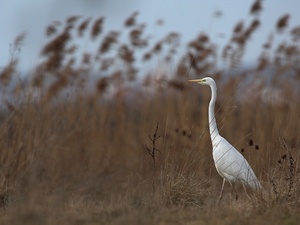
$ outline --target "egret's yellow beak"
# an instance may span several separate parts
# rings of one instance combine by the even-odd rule
[[[188,80],[188,82],[201,83],[202,83],[202,79],[196,79],[192,80]]]

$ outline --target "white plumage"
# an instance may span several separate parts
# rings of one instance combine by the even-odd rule
[[[240,183],[244,185],[248,185],[254,189],[261,189],[262,187],[251,167],[245,158],[224,138],[219,134],[214,113],[214,108],[216,100],[217,94],[217,89],[215,81],[209,77],[205,77],[207,78],[192,80],[188,80],[191,82],[195,82],[199,84],[206,85],[210,86],[211,90],[211,98],[208,111],[209,117],[209,127],[213,150],[213,159],[217,170],[220,175],[223,179],[223,182],[220,196],[219,201],[221,200],[224,188],[226,179],[234,190],[234,183]]]

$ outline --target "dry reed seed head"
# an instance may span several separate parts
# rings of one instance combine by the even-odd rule
[[[144,30],[144,26],[140,27],[136,29],[134,29],[130,32],[129,37],[130,35],[130,41],[133,46],[140,47],[144,47],[148,45],[148,41],[146,39],[142,39],[141,36]]]
[[[222,59],[225,60],[228,58],[232,51],[232,46],[230,44],[226,45],[223,49],[222,54]]]
[[[126,75],[128,76],[126,76],[129,81],[134,81],[136,78],[136,76],[139,70],[133,66],[131,64],[126,70]]]
[[[280,32],[285,28],[288,26],[288,21],[290,17],[290,16],[291,15],[288,14],[284,15],[280,18],[279,19],[277,22],[276,27],[277,31]]]
[[[91,37],[93,40],[100,35],[102,31],[102,27],[104,22],[104,17],[101,17],[97,19],[92,26],[91,33]]]
[[[68,80],[67,76],[63,75],[58,75],[59,77],[59,79],[51,84],[47,91],[46,96],[45,94],[44,102],[49,102],[53,97],[57,96],[60,91],[68,84]]]
[[[42,51],[42,54],[45,56],[51,53],[56,54],[57,54],[63,51],[64,50],[67,43],[70,40],[71,36],[69,33],[69,32],[66,28],[63,33],[62,33],[57,36],[44,47]]]
[[[40,68],[44,66],[39,66],[36,70],[37,71],[33,74],[33,78],[31,83],[32,87],[37,88],[42,88],[44,79],[44,74],[43,70],[44,72],[43,68]]]
[[[118,70],[114,72],[110,75],[110,80],[112,81],[119,82],[123,82],[122,76],[123,72],[124,71]]]
[[[75,44],[71,45],[73,46],[68,47],[65,51],[66,54],[73,54],[78,50],[78,46]]]
[[[259,146],[257,145],[255,145],[255,150],[259,150]]]
[[[82,57],[82,64],[90,64],[91,62],[91,54],[87,53],[84,53]]]
[[[169,44],[172,44],[177,45],[179,43],[181,35],[179,33],[175,32],[171,32],[165,37],[164,42],[165,42]]]
[[[244,43],[251,37],[252,33],[254,33],[256,29],[260,26],[260,21],[258,19],[254,19],[251,23],[249,27],[246,29],[244,33],[241,37],[242,44],[243,43]]]
[[[121,59],[125,62],[129,64],[133,63],[135,60],[133,50],[131,49],[126,45],[123,45],[119,47],[118,54]]]
[[[125,24],[124,22],[125,27],[128,27],[136,25],[136,17],[137,17],[139,13],[137,11],[133,13],[129,18],[125,20]]]
[[[256,0],[251,7],[250,12],[250,14],[255,15],[259,14],[262,10],[263,9],[262,6],[262,1],[260,0]]]
[[[300,26],[296,26],[298,27],[293,27],[295,28],[291,29],[290,33],[292,37],[292,40],[295,42],[299,42],[300,40]]]
[[[257,66],[256,71],[263,71],[266,67],[267,69],[267,67],[270,63],[270,61],[268,57],[264,55],[263,55],[259,58],[259,62]]]
[[[74,16],[70,16],[70,17],[66,19],[66,23],[70,25],[72,24],[73,25],[80,17],[81,19],[81,16],[75,15]]]
[[[233,30],[234,35],[235,34],[238,34],[242,32],[244,28],[244,23],[245,22],[241,21],[237,23]]]
[[[105,78],[100,78],[97,82],[97,89],[98,93],[102,94],[103,93],[104,93],[109,84],[109,82],[108,78],[104,77]]]
[[[259,29],[260,23],[260,21],[258,19],[254,19],[251,24],[249,30],[252,32],[250,33],[254,32],[258,27]]]
[[[57,28],[54,24],[50,24],[46,29],[45,35],[47,36],[45,37],[50,37],[55,34],[57,33]]]
[[[151,60],[152,56],[152,54],[150,53],[145,53],[143,56],[143,61],[147,61]]]
[[[68,60],[66,66],[69,67],[73,67],[75,63],[75,61],[76,61],[74,57],[73,57],[69,59]]]
[[[153,48],[152,51],[152,53],[156,53],[156,54],[160,52],[162,49],[162,42],[161,41],[157,43],[156,43]]]
[[[241,148],[241,152],[243,153],[245,151],[244,148]]]
[[[52,72],[60,68],[63,60],[64,58],[63,54],[59,53],[58,54],[54,54],[49,56],[48,57],[47,61],[43,63],[43,64],[45,71],[50,71]]]
[[[13,52],[15,50],[20,51],[22,46],[23,46],[25,39],[27,35],[27,32],[25,31],[21,33],[15,38],[13,45],[13,50],[12,48]]]
[[[83,21],[81,23],[78,27],[77,32],[78,30],[78,36],[81,37],[82,37],[84,33],[87,29],[87,28],[89,25],[91,21],[91,18],[88,18]]]
[[[204,34],[200,34],[197,39],[199,42],[203,44],[209,42],[209,38],[208,35]]]
[[[57,33],[58,28],[61,24],[61,22],[55,21],[53,22],[49,25],[46,27],[45,34],[46,37],[51,37],[53,35]]]
[[[105,58],[101,60],[100,65],[100,70],[104,71],[111,67],[114,63],[115,62],[115,58]]]
[[[97,52],[101,53],[105,53],[109,51],[113,44],[116,44],[118,42],[118,38],[120,34],[120,33],[116,31],[112,31],[108,33],[104,38],[101,44],[100,43],[99,51]]]
[[[300,55],[300,51],[299,46],[295,44],[290,44],[292,45],[289,45],[286,49],[285,55],[288,56],[294,56],[296,57]]]
[[[16,67],[18,62],[18,60],[14,59],[16,60],[14,60],[3,69],[2,70],[0,73],[0,81],[2,85],[6,86],[10,82],[13,75],[16,71]]]
[[[192,48],[198,51],[204,51],[205,48],[204,47],[201,42],[195,41],[191,41],[193,42],[190,42],[188,46],[191,48]]]
[[[271,49],[274,37],[273,33],[271,33],[268,38],[266,42],[263,44],[263,48],[266,50]]]

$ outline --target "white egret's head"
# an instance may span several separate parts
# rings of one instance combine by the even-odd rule
[[[198,84],[211,86],[214,85],[215,85],[215,81],[210,77],[206,77],[201,79],[187,80],[190,82],[198,83]]]

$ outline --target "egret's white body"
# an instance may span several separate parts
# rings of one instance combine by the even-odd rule
[[[213,150],[213,158],[217,171],[223,179],[222,189],[219,201],[221,200],[225,182],[227,180],[234,190],[233,183],[242,183],[243,185],[247,185],[255,189],[260,189],[262,187],[251,167],[245,158],[241,154],[241,153],[234,148],[228,141],[219,134],[214,113],[214,109],[217,95],[217,89],[215,81],[211,77],[206,77],[206,78],[194,80],[190,80],[190,82],[195,82],[204,85],[210,86],[211,90],[211,99],[209,105],[208,113],[209,117],[209,127]]]

